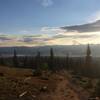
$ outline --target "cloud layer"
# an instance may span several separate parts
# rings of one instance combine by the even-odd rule
[[[58,27],[42,27],[40,28],[42,29],[38,30],[38,34],[26,30],[22,31],[22,34],[21,31],[19,33],[22,35],[12,34],[13,35],[9,34],[1,33],[0,36],[0,46],[35,46],[52,45],[62,45],[83,44],[91,43],[92,44],[99,44],[100,38],[100,21],[95,21],[97,22],[82,25],[70,26],[60,27],[62,28]]]
[[[71,31],[84,32],[96,32],[100,31],[100,20],[97,21],[93,23],[86,24],[80,25],[70,26],[66,26],[60,28],[67,30],[65,31]]]

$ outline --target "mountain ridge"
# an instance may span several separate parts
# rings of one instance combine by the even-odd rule
[[[12,55],[14,50],[15,49],[19,55],[31,55],[35,56],[38,50],[39,51],[41,52],[41,55],[48,56],[49,54],[50,48],[53,48],[55,55],[56,56],[66,56],[68,54],[71,56],[85,56],[87,47],[87,45],[52,45],[50,46],[43,46],[29,47],[25,46],[15,47],[17,46],[13,47],[0,47],[0,54],[3,55]],[[99,56],[100,58],[99,50],[100,52],[100,44],[91,44],[90,47],[91,47],[92,55],[97,57]]]

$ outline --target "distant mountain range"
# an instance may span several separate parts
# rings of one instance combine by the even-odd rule
[[[16,50],[18,55],[28,55],[35,56],[38,50],[39,51],[41,52],[41,55],[46,56],[48,56],[50,51],[50,48],[53,48],[55,55],[56,56],[66,56],[68,54],[71,56],[84,56],[86,55],[86,51],[87,45],[55,45],[51,46],[46,46],[32,47],[0,47],[0,55],[6,56],[9,55],[13,55],[14,48]],[[90,45],[92,54],[92,56],[96,57],[100,57],[100,44],[95,44],[97,45]]]

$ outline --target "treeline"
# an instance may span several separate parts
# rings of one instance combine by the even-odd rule
[[[71,66],[72,65],[71,60],[72,62],[72,58],[70,58],[67,54],[66,57],[59,57],[55,56],[55,54],[53,48],[50,48],[50,52],[49,56],[42,56],[41,52],[39,51],[37,51],[36,56],[18,56],[17,52],[14,48],[13,56],[11,57],[6,57],[0,56],[0,65],[3,65],[13,67],[19,67],[19,68],[21,67],[26,68],[30,68],[35,69],[43,65],[43,64],[47,64],[49,69],[52,70],[60,70],[61,68],[68,69],[69,65]]]
[[[64,69],[64,70],[68,70],[73,71],[78,74],[83,75],[95,77],[100,76],[99,66],[95,66],[95,64],[93,62],[91,54],[90,46],[88,45],[86,52],[86,57],[70,57],[67,52],[65,57],[59,57],[55,56],[55,52],[54,52],[53,48],[50,48],[50,51],[49,56],[42,56],[41,52],[39,51],[38,50],[36,56],[18,56],[16,49],[14,49],[13,56],[11,57],[4,57],[0,56],[0,65],[5,66],[15,67],[20,68],[30,68],[36,70],[41,70],[41,68],[44,69],[45,69],[45,68],[54,72]]]

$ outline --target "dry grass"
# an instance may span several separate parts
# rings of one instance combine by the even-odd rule
[[[32,70],[30,69],[20,69],[16,68],[0,67],[0,100],[82,100],[79,98],[82,98],[87,95],[85,95],[78,92],[79,88],[72,84],[69,78],[67,78],[66,74],[63,73],[65,72],[61,72],[54,74],[54,73],[49,76],[48,80],[42,80],[44,79],[38,76],[32,76]]]
[[[33,100],[34,97],[36,99],[34,100],[38,100],[39,98],[39,96],[41,93],[45,93],[46,92],[42,91],[41,90],[45,85],[47,88],[46,93],[48,93],[49,93],[55,90],[56,86],[56,82],[57,83],[53,78],[53,76],[50,77],[49,80],[43,80],[39,77],[33,77],[32,74],[32,70],[28,69],[22,69],[12,68],[4,67],[0,67],[0,73],[2,73],[4,74],[0,76],[0,100]],[[20,94],[26,91],[28,92],[22,97],[19,97]]]
[[[0,65],[0,73],[3,73],[7,76],[20,77],[24,77],[28,75],[32,75],[32,70],[31,69],[27,69],[19,68],[21,69],[17,68],[13,68],[9,67],[11,68],[7,67],[1,67]]]

